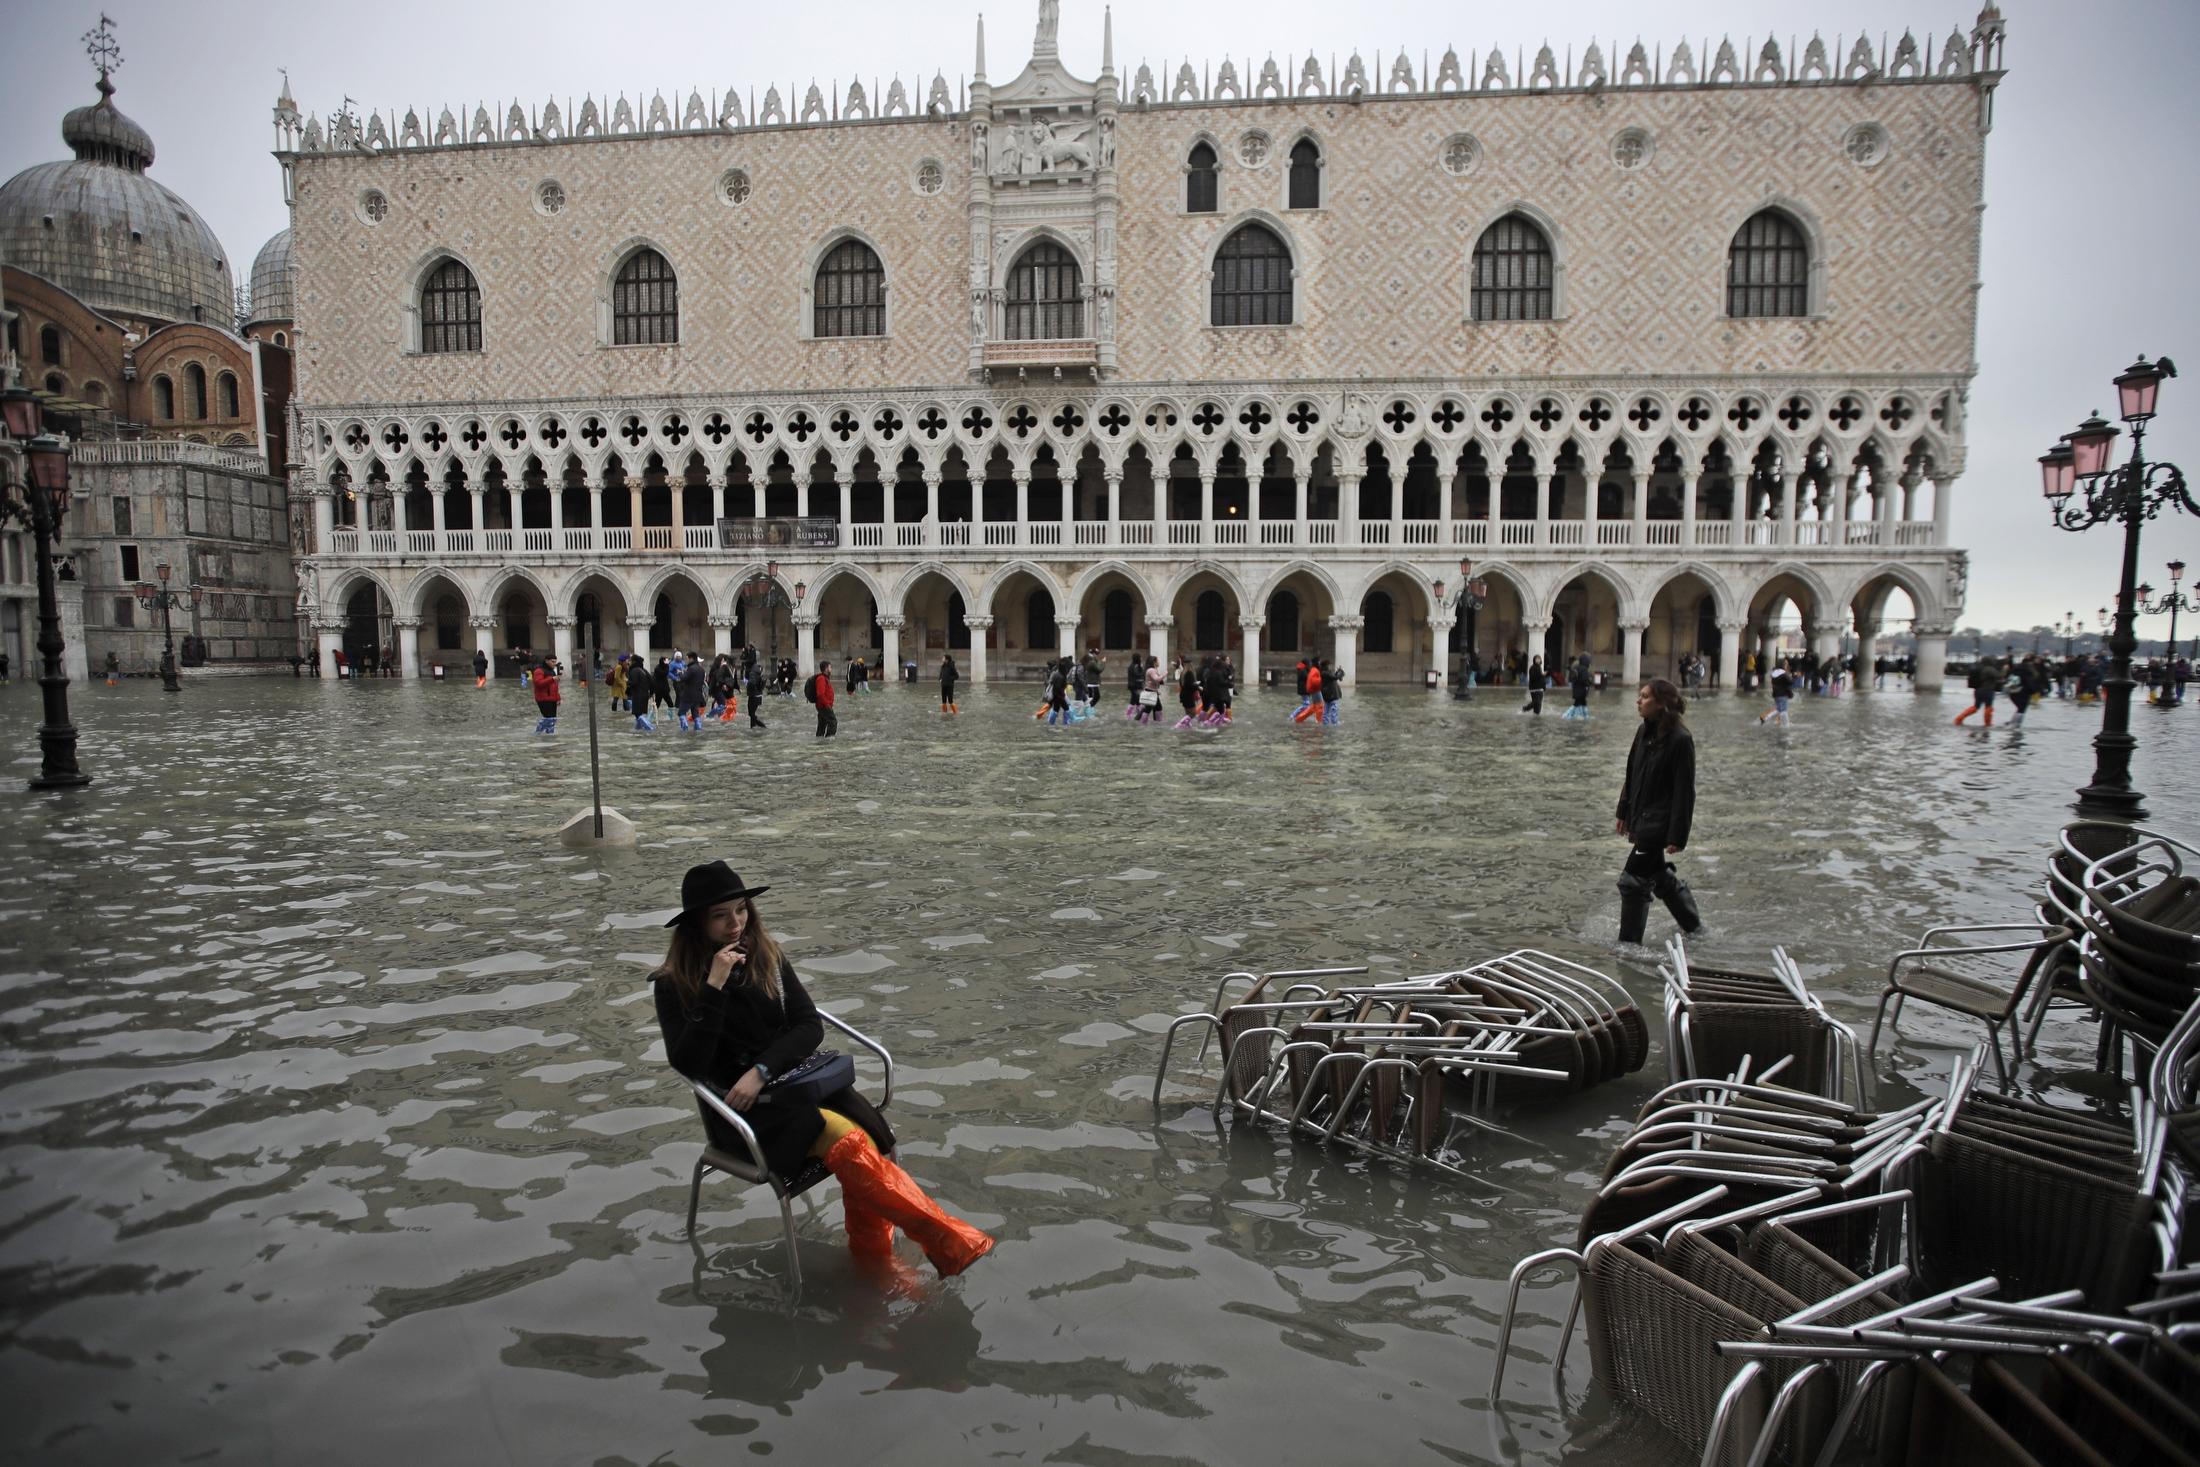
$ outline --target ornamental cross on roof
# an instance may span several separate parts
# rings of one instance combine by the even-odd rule
[[[82,36],[87,56],[91,59],[103,82],[122,64],[122,53],[113,32],[114,23],[110,17],[102,13],[97,27]]]

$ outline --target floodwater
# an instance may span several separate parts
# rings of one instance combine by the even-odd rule
[[[1654,1003],[1655,968],[1617,946],[1611,809],[1632,720],[1624,694],[1599,695],[1587,725],[1516,714],[1518,695],[1353,690],[1338,728],[1287,727],[1288,694],[1250,693],[1219,735],[1130,727],[1112,694],[1090,727],[1036,727],[1029,689],[966,690],[961,717],[943,720],[928,686],[843,699],[840,739],[813,742],[805,703],[776,700],[768,733],[637,734],[604,720],[605,795],[641,827],[636,851],[576,855],[549,838],[589,793],[581,704],[545,739],[519,687],[196,678],[176,697],[149,683],[71,688],[92,788],[34,796],[36,687],[0,688],[0,1398],[12,1461],[47,1463],[698,1463],[787,1454],[798,1462],[1654,1462],[1654,1439],[1604,1406],[1579,1345],[1560,1385],[1547,1366],[1564,1290],[1533,1289],[1501,1410],[1488,1401],[1491,1349],[1509,1265],[1571,1232],[1608,1147],[1663,1069],[1507,1116],[1460,1182],[1212,1121],[1185,1062],[1158,1119],[1147,1097],[1164,1023],[1207,1002],[1224,971],[1363,962],[1396,976],[1533,945],[1604,966]],[[1799,701],[1791,730],[1756,727],[1754,699],[1708,698],[1693,713],[1702,771],[1695,841],[1683,860],[1711,923],[1698,952],[1754,967],[1779,943],[1861,1030],[1889,953],[1934,920],[2017,917],[2089,757],[2098,709],[2051,701],[2019,732],[1950,729],[1957,700],[1900,694]],[[903,1162],[940,1199],[1002,1240],[968,1275],[886,1296],[848,1267],[832,1186],[798,1203],[807,1288],[788,1297],[769,1194],[716,1180],[692,1245],[682,1224],[699,1120],[663,1061],[646,983],[684,867],[720,855],[772,891],[762,902],[814,995],[894,1049]],[[2161,819],[2200,810],[2199,712],[2139,709],[2137,778]],[[1928,1083],[1976,1033],[1921,1005],[1903,1019],[1883,1095]],[[2047,1063],[2080,1059],[2089,1033],[2057,1021]]]

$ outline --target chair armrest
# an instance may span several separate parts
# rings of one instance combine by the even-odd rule
[[[2035,921],[1992,924],[1953,924],[1937,926],[1927,930],[1917,943],[1918,948],[1930,947],[1934,938],[1942,934],[2026,931],[2040,933],[2043,938],[2051,934],[2064,924]]]
[[[883,1112],[890,1104],[893,1090],[894,1062],[889,1050],[837,1016],[820,1008],[817,1013],[823,1021],[878,1057],[883,1064],[885,1075],[884,1091],[876,1107]]]
[[[710,1087],[701,1082],[690,1079],[689,1084],[706,1106],[735,1129],[759,1171],[769,1176],[772,1171],[763,1157],[755,1135],[745,1118]]]
[[[2023,923],[2022,929],[2040,934],[2033,940],[2025,942],[1933,947],[1922,946],[1898,952],[1890,961],[1888,968],[1888,982],[1894,983],[1899,966],[1907,962],[1919,962],[1939,958],[2033,952],[2045,944],[2069,941],[2071,935],[2059,924],[2049,927]]]

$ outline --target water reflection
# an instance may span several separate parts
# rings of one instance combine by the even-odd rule
[[[541,740],[517,688],[199,680],[178,700],[147,686],[79,689],[89,792],[33,798],[35,688],[0,692],[0,1190],[0,1405],[37,1460],[596,1461],[709,1460],[737,1441],[756,1455],[1226,1462],[1386,1452],[1406,1459],[1639,1462],[1642,1443],[1601,1409],[1579,1347],[1563,1383],[1547,1370],[1563,1288],[1534,1289],[1501,1413],[1486,1400],[1489,1355],[1510,1262],[1570,1233],[1608,1146],[1659,1070],[1511,1116],[1469,1156],[1472,1180],[1439,1180],[1247,1129],[1216,1131],[1187,1074],[1157,1123],[1146,1099],[1160,1031],[1228,969],[1368,961],[1385,978],[1531,943],[1614,970],[1648,1004],[1655,970],[1614,948],[1619,843],[1606,834],[1630,722],[1613,694],[1585,726],[1401,692],[1356,695],[1338,728],[1285,727],[1290,699],[1249,697],[1238,728],[1196,736],[1114,722],[1047,732],[1021,692],[974,693],[953,721],[916,693],[850,699],[830,746],[795,727],[640,736],[606,722],[607,797],[642,827],[634,852],[576,855],[547,840],[588,791],[580,720]],[[1698,709],[1703,798],[1689,872],[1710,920],[1705,955],[1753,964],[1784,943],[1845,1019],[1865,1023],[1887,953],[1934,919],[2015,915],[2089,756],[2095,711],[2050,703],[2020,732],[1950,731],[1938,701],[1894,695],[1802,702],[1792,730],[1757,729],[1742,699]],[[911,1171],[1003,1245],[962,1280],[881,1286],[848,1263],[833,1188],[797,1203],[808,1288],[788,1296],[769,1196],[713,1182],[696,1240],[682,1226],[698,1121],[664,1070],[645,984],[681,869],[717,854],[773,886],[772,913],[813,993],[890,1042],[903,1066],[893,1112]],[[2166,721],[2143,721],[2137,776],[2159,812],[2193,810],[2196,774]],[[1913,1005],[1888,1061],[1901,1084],[1936,1073],[1971,1030]],[[2079,1059],[2087,1036],[2051,1026],[2055,1064]]]

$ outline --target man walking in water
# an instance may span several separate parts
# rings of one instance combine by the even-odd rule
[[[807,694],[817,707],[817,723],[815,738],[827,738],[837,735],[837,717],[834,707],[834,690],[831,672],[832,664],[828,661],[821,661],[807,688]]]

